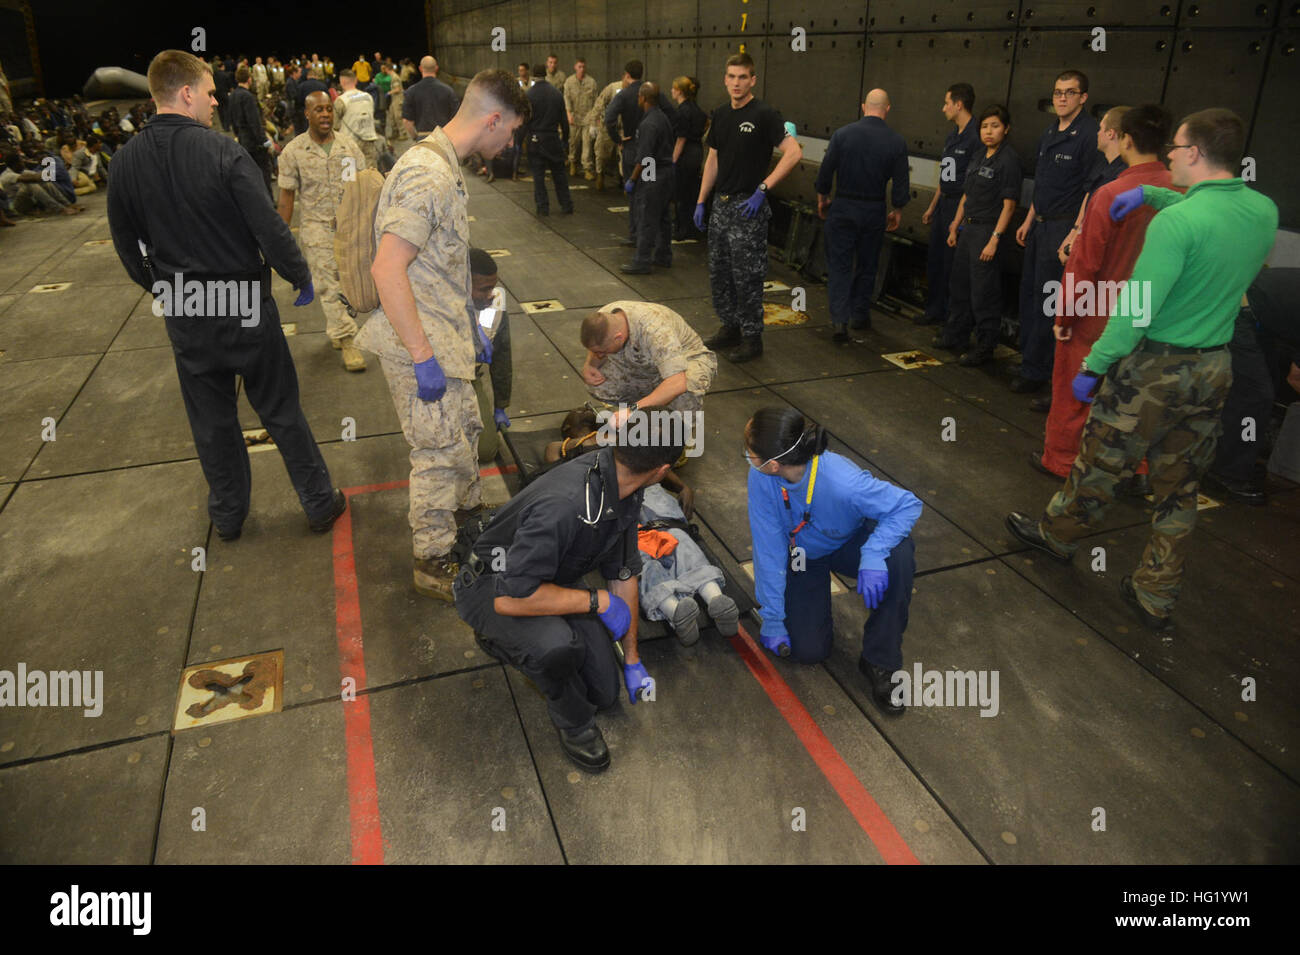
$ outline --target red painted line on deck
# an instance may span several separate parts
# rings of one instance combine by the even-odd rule
[[[352,854],[353,864],[384,864],[384,851],[380,818],[368,695],[360,695],[344,704],[345,740]],[[352,531],[352,511],[350,506],[334,523],[332,536],[336,625],[341,679],[352,678],[357,694],[366,687],[363,637]],[[408,479],[344,488],[349,503],[359,495],[409,487]],[[483,468],[479,475],[484,476],[515,472],[514,466]]]
[[[351,836],[352,860],[354,864],[383,864],[384,858],[370,718],[369,697],[360,693],[366,686],[366,679],[360,607],[353,542],[350,506],[335,522],[333,530],[333,554],[336,619],[340,672],[343,679],[351,678],[358,694],[354,700],[344,702],[345,737]]]
[[[888,864],[920,864],[888,817],[863,786],[753,638],[741,627],[731,643],[833,788]],[[384,859],[368,695],[359,695],[344,707],[352,854],[354,864],[383,864]],[[366,687],[363,639],[352,530],[351,506],[336,521],[333,530],[333,554],[336,621],[341,677],[354,679],[357,694]],[[408,487],[408,480],[344,488],[349,500],[363,494]],[[516,472],[515,466],[482,468],[481,476]]]
[[[855,775],[776,669],[765,650],[759,647],[742,626],[731,642],[757,680],[851,813],[876,847],[887,864],[920,864],[892,823]]]

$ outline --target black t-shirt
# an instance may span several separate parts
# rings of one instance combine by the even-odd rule
[[[787,135],[780,112],[755,98],[741,108],[735,110],[729,102],[717,108],[712,115],[712,123],[707,140],[708,147],[718,150],[718,172],[715,188],[716,194],[752,194],[768,173],[772,151]]]
[[[418,82],[405,89],[403,100],[402,118],[411,121],[418,132],[429,132],[440,126],[445,126],[456,113],[460,104],[452,88],[434,77],[424,77]]]
[[[970,158],[964,187],[965,199],[964,216],[995,221],[1001,215],[1004,199],[1012,199],[1019,203],[1023,175],[1019,159],[1012,147],[1004,142],[991,158],[986,155],[986,147],[981,144],[978,153]]]

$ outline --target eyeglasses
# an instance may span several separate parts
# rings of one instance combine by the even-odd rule
[[[1172,143],[1167,143],[1164,147],[1164,151],[1171,151],[1177,149],[1192,148],[1197,144],[1187,144],[1183,145]]]
[[[1081,95],[1081,91],[1078,89],[1069,89],[1067,90],[1053,89],[1053,98],[1069,98]]]

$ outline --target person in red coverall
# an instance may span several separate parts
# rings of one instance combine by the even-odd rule
[[[1070,385],[1084,358],[1104,331],[1113,298],[1099,293],[1104,282],[1121,283],[1130,277],[1155,209],[1143,207],[1139,216],[1130,215],[1115,223],[1108,214],[1111,202],[1120,193],[1143,184],[1172,188],[1171,177],[1158,155],[1171,136],[1172,117],[1159,105],[1149,104],[1128,109],[1121,118],[1121,156],[1128,168],[1088,198],[1083,226],[1073,245],[1063,274],[1054,332],[1057,341],[1053,379],[1053,395],[1045,432],[1044,453],[1030,455],[1031,466],[1045,474],[1066,478],[1078,453],[1082,433],[1091,405],[1076,400]],[[1145,461],[1137,479],[1145,484]]]

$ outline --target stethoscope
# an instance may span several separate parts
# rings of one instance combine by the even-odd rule
[[[605,490],[604,483],[599,474],[599,450],[593,456],[593,464],[589,467],[584,482],[584,500],[586,511],[586,516],[579,514],[579,519],[588,526],[594,526],[598,524],[605,505]],[[600,500],[595,513],[595,518],[592,518],[590,486],[591,476],[594,471],[600,481]]]

